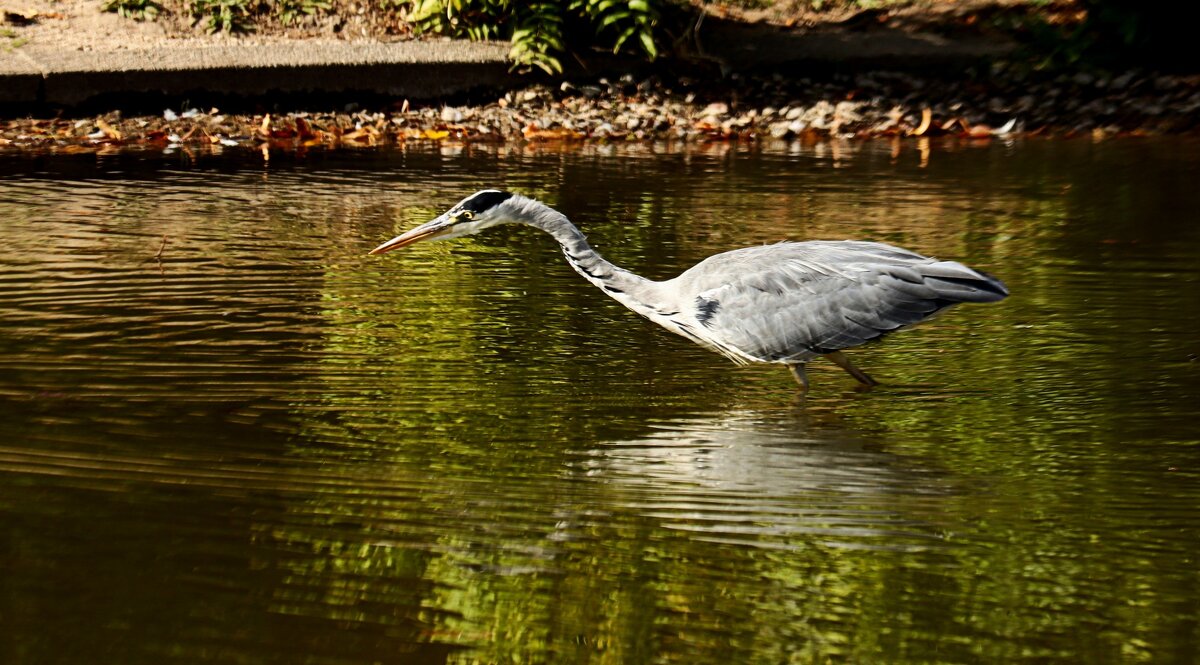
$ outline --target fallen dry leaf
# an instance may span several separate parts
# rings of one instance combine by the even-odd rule
[[[371,127],[366,126],[344,135],[340,138],[345,141],[360,143],[365,143],[369,145],[375,145],[377,134]]]
[[[920,125],[911,133],[916,136],[922,136],[929,130],[932,120],[932,113],[930,107],[925,107],[922,111],[922,119]]]
[[[114,140],[121,140],[122,136],[121,132],[116,129],[99,117],[96,122],[96,126],[104,133],[107,138]]]
[[[296,130],[301,139],[306,140],[312,139],[315,135],[306,120],[302,118],[295,118],[295,124]]]
[[[525,139],[533,141],[572,141],[584,139],[583,135],[577,132],[563,128],[543,130],[529,125],[523,132]]]
[[[992,136],[993,130],[990,126],[983,124],[979,124],[971,127],[966,131],[966,135],[971,138],[987,138]]]

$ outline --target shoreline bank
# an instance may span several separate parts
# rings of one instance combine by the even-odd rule
[[[874,72],[817,79],[790,79],[780,74],[758,77],[735,76],[720,82],[685,79],[668,83],[657,77],[583,80],[555,85],[532,84],[494,96],[480,93],[460,104],[421,104],[403,99],[373,106],[350,103],[335,110],[297,111],[280,108],[267,112],[239,113],[203,106],[170,108],[152,115],[125,115],[117,111],[86,117],[23,118],[0,121],[0,150],[97,151],[126,147],[233,146],[287,150],[387,145],[416,140],[463,142],[689,142],[834,139],[894,137],[903,139],[944,136],[972,139],[1026,136],[1091,136],[1099,138],[1200,132],[1200,77],[1158,75],[1132,70],[1109,77],[1088,74],[1062,75],[1033,82],[1028,74],[994,72],[985,78],[934,78],[899,72]]]

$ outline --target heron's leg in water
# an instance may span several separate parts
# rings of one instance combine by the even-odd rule
[[[823,356],[832,361],[862,384],[866,386],[874,386],[879,384],[867,374],[858,368],[840,351],[836,351]]]
[[[809,382],[805,370],[805,363],[795,363],[788,365],[795,379],[800,386],[802,392],[806,393],[809,388]]]

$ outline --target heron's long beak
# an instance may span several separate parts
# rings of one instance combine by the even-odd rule
[[[431,240],[450,233],[450,219],[443,216],[412,229],[380,245],[368,253],[372,255],[382,254],[425,240]]]

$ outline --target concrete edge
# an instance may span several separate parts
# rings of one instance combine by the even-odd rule
[[[528,81],[509,73],[508,44],[446,40],[425,42],[340,42],[324,40],[285,40],[217,45],[180,42],[158,49],[114,49],[107,51],[68,51],[32,45],[0,53],[0,105],[7,109],[40,110],[95,104],[124,109],[126,99],[151,96],[162,98],[270,98],[283,94],[291,97],[363,94],[426,101],[482,89],[503,90]],[[951,40],[940,36],[896,30],[803,32],[716,20],[704,34],[704,60],[718,64],[723,72],[767,69],[791,74],[878,68],[896,69],[963,68],[1012,53],[1016,44],[991,41]],[[610,57],[589,63],[590,72],[628,71],[632,62]]]

